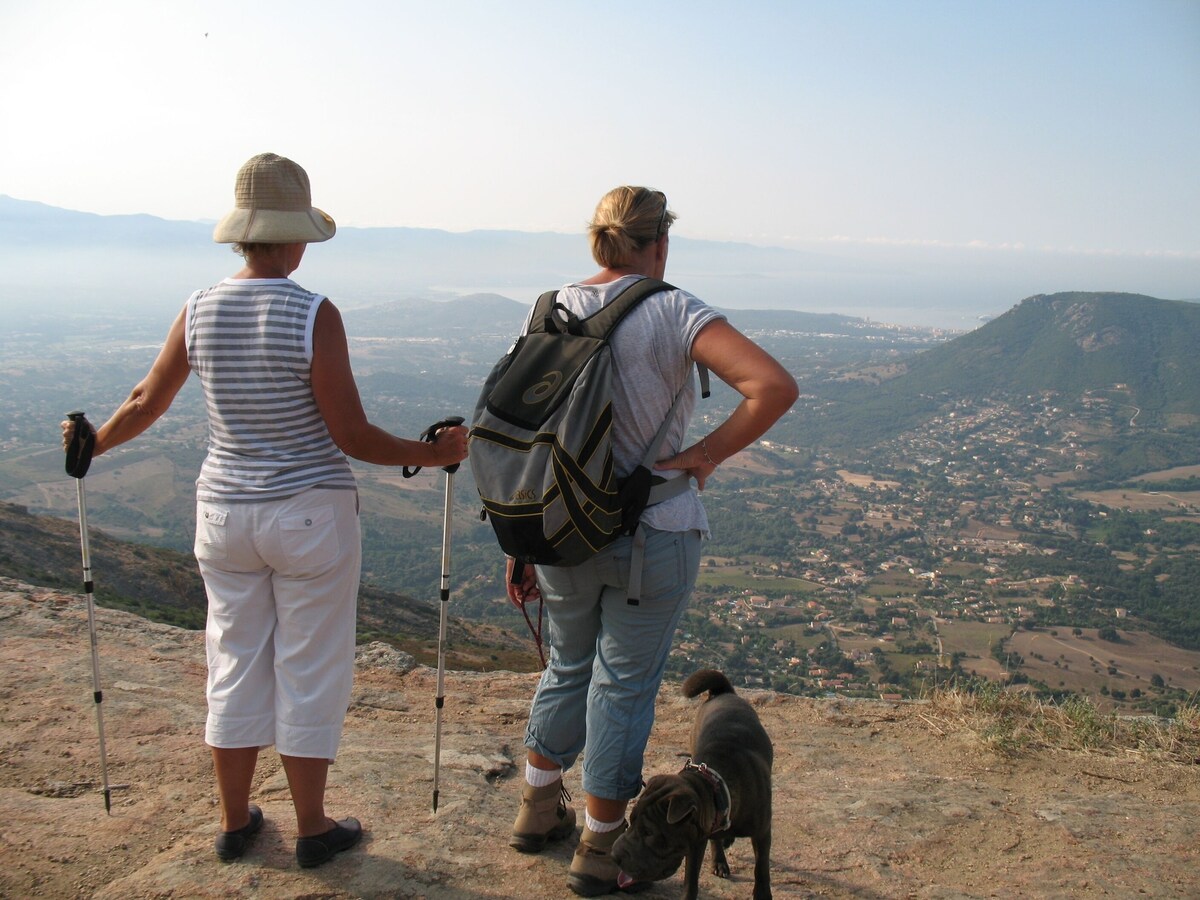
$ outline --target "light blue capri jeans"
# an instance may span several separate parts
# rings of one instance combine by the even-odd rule
[[[633,538],[622,538],[585,563],[572,567],[538,567],[538,581],[548,616],[550,655],[533,700],[525,746],[569,769],[586,745],[582,781],[585,792],[604,799],[628,800],[641,791],[644,752],[653,725],[655,702],[678,621],[689,603],[698,571],[701,542],[700,532],[663,532],[644,526],[646,539],[640,604],[630,606],[626,596]]]

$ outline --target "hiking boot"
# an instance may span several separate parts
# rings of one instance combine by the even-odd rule
[[[520,807],[513,827],[510,846],[522,852],[534,853],[539,852],[550,842],[560,840],[573,833],[576,823],[576,812],[567,804],[570,799],[561,778],[551,784],[536,788],[524,783]]]
[[[595,833],[585,826],[573,857],[568,876],[568,885],[579,896],[590,897],[605,895],[620,890],[633,893],[651,886],[652,882],[634,882],[622,873],[619,867],[612,858],[610,851],[617,839],[629,826],[624,821],[619,827],[609,832]]]

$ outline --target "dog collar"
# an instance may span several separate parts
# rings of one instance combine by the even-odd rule
[[[690,758],[685,764],[683,771],[694,771],[707,781],[713,790],[716,816],[710,834],[714,835],[731,828],[731,799],[728,787],[725,782],[718,773],[706,764],[702,763],[696,764]]]

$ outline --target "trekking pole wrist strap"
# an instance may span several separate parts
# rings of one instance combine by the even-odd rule
[[[436,441],[437,433],[444,428],[455,427],[463,424],[464,418],[460,416],[451,416],[435,423],[422,432],[419,439],[425,442],[432,443]],[[403,477],[408,478],[412,477],[421,471],[422,466],[403,466],[402,471]],[[452,474],[458,470],[460,463],[455,463],[441,468],[448,474]]]

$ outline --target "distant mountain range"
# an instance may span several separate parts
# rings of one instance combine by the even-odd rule
[[[213,244],[211,223],[170,221],[146,215],[103,216],[68,210],[0,195],[0,289],[11,309],[44,311],[48,304],[74,313],[92,309],[172,315],[190,291],[213,283],[236,269],[229,247]],[[347,308],[410,298],[443,300],[468,294],[497,293],[528,304],[542,291],[591,274],[595,269],[581,221],[580,234],[479,231],[456,233],[432,229],[339,227],[334,240],[310,248],[296,277],[305,286],[325,292]],[[803,309],[837,296],[839,280],[887,276],[890,266],[795,250],[678,237],[672,240],[671,278],[718,306]]]
[[[809,242],[804,249],[759,246],[743,242],[692,239],[673,235],[667,277],[714,305],[734,309],[783,310],[841,314],[883,322],[965,330],[1002,313],[1017,296],[1084,285],[1129,286],[1165,297],[1200,298],[1200,258],[1151,259],[835,241]],[[103,314],[172,317],[187,294],[232,272],[237,264],[228,247],[211,243],[211,222],[165,220],[147,215],[99,215],[57,208],[0,194],[0,297],[8,314],[0,326],[18,324],[16,316]],[[334,240],[311,248],[296,278],[304,285],[328,293],[345,309],[401,299],[439,300],[490,292],[527,304],[541,291],[591,274],[594,269],[584,232],[585,209],[576,234],[481,230],[461,233],[419,228],[355,228],[342,223]],[[224,200],[214,206],[214,215],[223,213]]]

